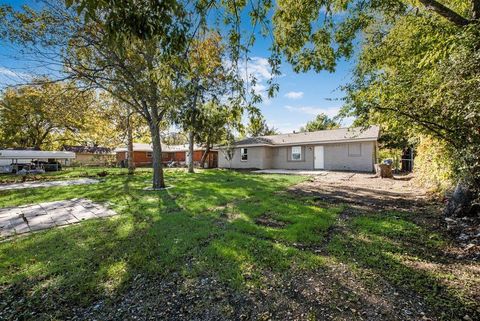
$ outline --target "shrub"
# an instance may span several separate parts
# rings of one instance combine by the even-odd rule
[[[435,193],[442,194],[452,189],[456,182],[456,161],[452,152],[445,143],[434,138],[426,136],[422,136],[416,151],[416,156],[414,164],[414,170],[417,182],[424,187]]]

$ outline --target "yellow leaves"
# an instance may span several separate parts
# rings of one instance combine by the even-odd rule
[[[213,33],[201,40],[194,40],[192,44],[191,43],[192,48],[189,55],[190,65],[193,74],[197,76],[210,76],[222,66],[222,58],[225,48],[219,33]]]
[[[109,127],[108,121],[99,117],[99,106],[94,92],[81,90],[73,83],[63,83],[43,82],[38,85],[7,89],[0,99],[0,129],[4,144],[9,147],[59,148],[67,142],[80,143],[87,141],[86,137],[99,137],[104,130]]]

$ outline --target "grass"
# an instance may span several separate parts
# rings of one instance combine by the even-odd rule
[[[329,246],[329,250],[338,260],[347,264],[357,272],[357,276],[373,284],[380,278],[389,282],[402,289],[411,291],[425,300],[433,308],[438,310],[441,318],[448,320],[454,320],[470,312],[478,316],[480,311],[476,295],[466,294],[469,287],[474,286],[478,287],[479,275],[465,282],[457,279],[459,275],[455,273],[455,269],[462,270],[460,266],[454,264],[443,255],[443,251],[448,244],[438,233],[430,231],[413,223],[412,217],[415,213],[386,212],[378,214],[357,217],[350,222],[348,233],[341,236],[335,236]],[[456,284],[449,284],[447,280],[457,280]],[[439,265],[439,269],[431,268]],[[452,267],[448,268],[451,263]]]
[[[384,215],[361,216],[347,223],[349,234],[335,236],[328,246],[329,255],[299,248],[324,244],[330,229],[343,209],[340,204],[318,207],[310,199],[295,197],[283,192],[286,187],[303,181],[305,177],[286,175],[262,175],[218,170],[202,171],[192,176],[181,170],[167,170],[166,183],[174,188],[159,192],[142,191],[150,184],[151,170],[138,170],[135,176],[129,177],[123,169],[106,169],[110,174],[99,184],[0,192],[0,208],[11,206],[81,197],[107,203],[120,214],[110,219],[86,221],[66,228],[45,231],[0,243],[0,301],[7,302],[13,298],[24,297],[27,303],[18,314],[25,317],[33,310],[58,318],[68,315],[70,306],[85,306],[101,298],[113,298],[121,293],[138,274],[168,278],[174,273],[186,277],[213,276],[237,292],[252,289],[262,289],[271,277],[318,270],[341,261],[352,267],[365,284],[375,283],[375,276],[383,277],[400,287],[426,297],[432,306],[439,309],[446,318],[475,308],[468,295],[443,284],[443,279],[452,275],[429,274],[407,265],[405,257],[428,261],[437,261],[436,256],[446,244],[441,236],[426,231],[411,221],[410,217],[392,213]],[[76,169],[47,175],[58,179],[92,176],[104,169]],[[256,219],[263,217],[281,223],[281,227],[271,227],[257,224]],[[59,300],[66,310],[57,310]]]

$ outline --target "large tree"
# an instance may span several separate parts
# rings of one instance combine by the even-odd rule
[[[238,4],[234,1],[218,2],[189,1],[185,2],[169,1],[159,5],[153,1],[142,3],[139,8],[136,1],[128,1],[111,3],[104,1],[67,1],[71,7],[66,9],[63,3],[48,0],[41,10],[26,9],[22,12],[17,12],[9,7],[1,7],[1,36],[23,48],[32,57],[53,60],[64,67],[61,74],[79,80],[89,86],[106,90],[122,101],[145,119],[149,125],[153,148],[153,188],[161,188],[165,186],[161,161],[161,126],[170,120],[167,116],[172,109],[180,108],[188,92],[188,58],[198,33],[206,25],[220,21],[226,25],[222,38],[227,40],[229,64],[239,73],[238,61],[247,54],[251,38],[242,42],[241,24],[239,11],[246,7],[246,3]],[[244,81],[240,80],[235,84],[226,100],[241,109],[247,108]],[[214,9],[223,19],[208,19],[208,12]],[[148,20],[153,23],[151,28],[142,23]],[[137,32],[146,26],[148,30],[145,34]],[[252,17],[252,21],[258,21],[260,17]],[[129,22],[132,15],[136,18]]]
[[[333,1],[303,2],[279,1],[279,8],[274,16],[275,30],[275,53],[284,55],[297,71],[326,70],[333,71],[339,59],[352,56],[356,41],[360,41],[358,61],[353,80],[347,87],[347,105],[344,113],[358,117],[365,124],[379,122],[395,132],[404,131],[409,137],[425,134],[447,142],[457,166],[459,177],[463,177],[479,194],[480,187],[480,98],[478,94],[480,86],[479,52],[480,48],[480,0],[463,1],[451,0],[440,1],[430,0],[406,1],[397,0],[381,1],[368,0],[360,1]]]
[[[79,134],[86,139],[96,138],[101,140],[100,135],[94,135],[91,129],[94,125],[98,132],[105,128],[97,114],[99,110],[94,95],[91,91],[80,90],[74,83],[55,83],[43,82],[38,86],[22,86],[14,88],[7,88],[0,96],[0,145],[12,148],[33,148],[37,149],[58,148],[65,144],[79,141]]]
[[[198,36],[190,45],[192,48],[186,58],[187,67],[187,71],[185,79],[185,96],[183,108],[174,111],[174,117],[178,123],[188,135],[189,151],[187,161],[189,173],[194,173],[193,153],[196,134],[201,132],[205,124],[201,118],[203,112],[202,109],[207,101],[213,101],[217,102],[231,92],[230,88],[235,88],[235,84],[238,80],[233,71],[225,62],[226,58],[225,53],[225,45],[222,41],[221,36],[216,32],[210,32],[202,31]]]
[[[334,71],[339,59],[351,57],[358,41],[359,32],[365,32],[373,25],[380,23],[382,27],[378,36],[389,34],[389,28],[399,19],[407,15],[437,19],[448,23],[459,31],[464,28],[478,28],[480,16],[480,0],[469,0],[465,1],[455,0],[438,1],[434,0],[387,0],[383,1],[371,0],[337,0],[311,1],[303,0],[297,1],[279,0],[273,19],[275,40],[274,47],[275,56],[284,55],[289,63],[291,63],[296,71],[307,71],[312,69],[316,71]]]
[[[66,9],[63,3],[53,2],[46,2],[43,8],[37,11],[29,9],[24,12],[17,12],[8,7],[4,11],[9,13],[3,17],[2,36],[23,47],[37,57],[42,57],[48,54],[64,67],[63,75],[80,81],[87,86],[105,90],[144,118],[149,126],[153,148],[153,188],[161,188],[165,186],[161,161],[161,124],[168,110],[175,105],[176,93],[175,78],[181,70],[181,53],[185,51],[188,25],[180,9],[169,11],[162,21],[165,25],[162,31],[147,39],[118,37],[114,42],[108,32],[106,16],[99,14],[93,17],[78,15],[76,8]]]

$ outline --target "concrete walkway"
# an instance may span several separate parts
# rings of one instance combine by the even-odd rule
[[[23,189],[32,188],[53,187],[66,186],[77,185],[94,184],[99,182],[99,180],[87,178],[83,178],[79,179],[72,180],[54,181],[46,181],[17,183],[9,184],[0,184],[0,191],[10,190]]]
[[[50,202],[7,208],[0,208],[0,237],[6,237],[45,229],[77,223],[83,220],[113,216],[117,213],[102,205],[86,199],[72,199],[68,200]]]
[[[264,170],[260,170],[254,171],[254,173],[267,174],[277,174],[298,175],[305,175],[324,176],[328,174],[329,173],[328,171],[320,170],[296,170],[276,169],[266,169]]]

